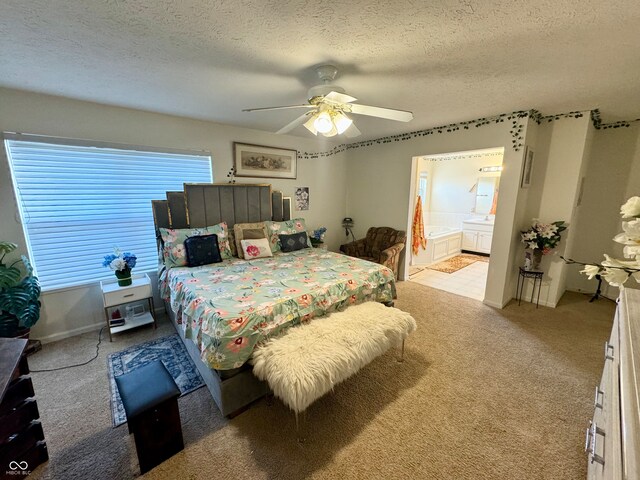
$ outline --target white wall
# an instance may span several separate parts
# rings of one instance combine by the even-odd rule
[[[412,157],[499,147],[505,147],[500,194],[497,211],[485,303],[502,308],[512,297],[516,285],[510,279],[515,257],[512,253],[518,247],[519,235],[514,225],[523,155],[523,150],[515,151],[512,147],[511,123],[503,122],[454,132],[418,137],[407,140],[347,150],[347,172],[350,178],[347,194],[347,214],[355,220],[355,236],[361,238],[369,227],[384,225],[407,231],[410,207],[413,203],[413,192],[410,193]],[[525,124],[523,135],[527,132]]]
[[[559,256],[569,255],[573,246],[577,246],[589,240],[577,236],[572,224],[577,217],[576,208],[580,182],[586,168],[590,141],[593,130],[589,116],[585,115],[580,118],[565,118],[542,124],[536,128],[537,140],[529,144],[535,153],[534,168],[531,187],[529,189],[525,208],[526,218],[520,229],[524,230],[530,226],[532,218],[537,218],[546,223],[561,220],[570,224],[570,228],[563,233],[561,242],[552,255],[544,256],[541,266],[545,274],[540,296],[540,304],[555,307],[565,291],[567,266]],[[524,296],[530,295],[531,283],[527,281]],[[524,245],[520,243],[520,259],[524,259]]]
[[[178,117],[108,106],[56,97],[0,88],[0,130],[136,145],[182,149],[208,150],[212,153],[214,181],[225,182],[227,173],[232,165],[233,141],[297,149],[301,151],[321,151],[329,148],[317,140],[275,134]],[[327,242],[330,249],[335,250],[344,239],[341,228],[341,219],[346,216],[346,167],[343,154],[324,158],[298,160],[298,180],[261,179],[272,184],[274,188],[291,197],[296,186],[309,186],[311,198],[309,211],[292,213],[306,218],[309,228],[328,227]],[[32,332],[33,337],[50,340],[92,329],[104,322],[99,286],[94,285],[86,287],[42,294],[42,317]],[[25,241],[13,191],[9,168],[3,147],[0,152],[0,239],[17,243],[21,249],[20,253],[26,253]],[[254,179],[242,178],[237,181],[249,183]]]
[[[598,263],[602,261],[604,252],[622,259],[622,246],[611,239],[621,231],[620,207],[629,197],[640,194],[640,125],[636,124],[628,128],[598,130],[594,132],[591,151],[587,161],[582,199],[573,228],[577,237],[586,241],[577,242],[570,255],[577,261]],[[597,280],[590,280],[578,272],[582,267],[568,266],[567,285],[568,290],[593,293],[597,286]],[[603,282],[603,293],[610,298],[615,298],[619,293],[618,289]],[[632,288],[638,285],[630,280],[627,285]]]
[[[432,165],[431,188],[431,202],[428,210],[432,213],[449,213],[469,215],[475,213],[477,181],[481,177],[500,177],[500,172],[479,172],[480,167],[502,165],[502,156],[497,156],[493,150],[489,152],[469,152],[468,156],[462,153],[454,156],[428,157]]]

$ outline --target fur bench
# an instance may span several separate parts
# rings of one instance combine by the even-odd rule
[[[325,318],[318,318],[303,326],[292,328],[283,336],[269,340],[253,352],[253,374],[268,383],[275,396],[279,398],[297,414],[304,411],[313,402],[331,390],[337,384],[345,380],[393,346],[404,346],[404,339],[416,329],[416,322],[408,313],[374,302],[367,302],[332,314]]]

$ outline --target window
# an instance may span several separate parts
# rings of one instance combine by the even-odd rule
[[[420,172],[419,177],[418,190],[418,194],[421,198],[423,209],[426,205],[427,197],[427,186],[428,172]]]
[[[44,291],[91,283],[114,276],[112,272],[101,264],[104,255],[112,253],[115,247],[137,254],[138,260],[134,272],[138,273],[157,270],[157,254],[151,200],[165,198],[165,191],[182,191],[184,182],[212,182],[211,158],[209,154],[194,152],[162,152],[151,149],[125,149],[115,145],[97,146],[48,138],[6,134],[5,144],[31,259]]]

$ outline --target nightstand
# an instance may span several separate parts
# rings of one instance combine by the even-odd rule
[[[112,334],[117,333],[141,326],[153,323],[155,329],[157,326],[155,318],[153,314],[154,310],[153,295],[151,286],[151,282],[147,274],[142,274],[138,275],[132,275],[132,284],[124,287],[118,286],[117,279],[100,282],[107,325],[109,332],[110,341],[112,341]],[[126,319],[123,325],[114,327],[110,327],[109,308],[146,299],[149,305],[149,311],[138,315],[134,315],[132,319]]]

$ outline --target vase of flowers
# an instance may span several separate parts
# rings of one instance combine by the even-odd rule
[[[325,227],[321,227],[311,232],[309,236],[312,246],[316,247],[316,248],[320,246],[324,243],[324,237],[327,230]]]
[[[598,264],[583,263],[570,259],[564,260],[571,264],[579,264],[585,267],[580,273],[586,274],[590,280],[597,275],[611,285],[621,289],[630,277],[634,278],[636,282],[640,284],[640,197],[635,196],[628,199],[621,207],[622,224],[623,232],[615,236],[612,240],[624,245],[623,255],[627,260],[616,259],[604,254],[605,260]]]
[[[530,258],[530,270],[538,270],[543,256],[550,254],[553,249],[556,248],[561,239],[561,233],[568,228],[563,220],[545,224],[536,219],[533,219],[532,226],[528,229],[521,232],[522,241],[530,251],[527,258]]]
[[[115,254],[105,255],[103,262],[103,266],[108,267],[115,272],[115,274],[118,280],[118,285],[122,287],[132,285],[131,269],[135,267],[137,258],[134,254],[127,252],[122,253],[118,248],[114,249]]]

